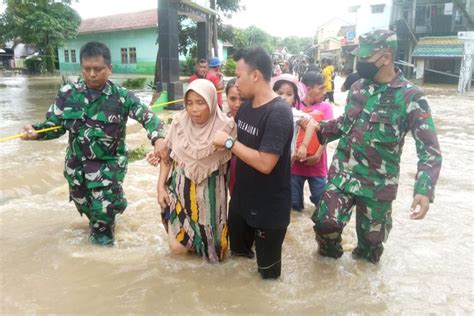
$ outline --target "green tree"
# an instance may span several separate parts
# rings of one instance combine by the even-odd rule
[[[197,40],[196,42],[197,34],[196,23],[192,21],[192,20],[185,16],[178,16],[178,35],[179,33],[178,42],[178,48],[179,52],[186,56],[190,52],[192,57],[196,57],[196,50]]]
[[[77,12],[68,5],[72,2],[65,0],[59,2],[52,0],[5,0],[7,7],[4,13],[0,17],[0,41],[6,41],[11,40],[35,46],[40,52],[45,61],[46,69],[51,72],[55,69],[55,62],[57,55],[57,48],[63,45],[65,40],[76,36],[81,19]]]
[[[289,53],[293,54],[294,55],[306,50],[306,49],[312,45],[312,39],[309,37],[303,37],[292,36],[281,39],[278,40],[278,46],[281,47],[286,47]]]
[[[234,41],[232,43],[235,49],[241,49],[251,47],[259,46],[265,49],[270,54],[274,51],[277,45],[277,38],[254,26],[249,27],[244,29],[236,29]]]

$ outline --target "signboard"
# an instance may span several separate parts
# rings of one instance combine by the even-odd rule
[[[194,21],[199,22],[205,22],[208,15],[217,15],[218,13],[210,8],[209,1],[207,0],[183,0],[178,2],[178,13],[182,15],[186,15],[187,16]]]
[[[453,3],[445,3],[444,6],[444,15],[452,15],[453,13]]]
[[[466,31],[462,32],[458,32],[458,37],[459,39],[468,40],[474,40],[474,32],[470,31]]]

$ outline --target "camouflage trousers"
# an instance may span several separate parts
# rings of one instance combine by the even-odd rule
[[[357,247],[353,252],[354,257],[362,257],[373,263],[378,262],[383,251],[383,247],[382,242],[386,241],[392,226],[391,211],[391,207],[392,201],[382,201],[354,195],[341,190],[329,182],[321,199],[319,207],[314,213],[312,219],[315,224],[313,228],[316,234],[316,238],[319,248],[319,253],[324,256],[338,258],[342,256],[343,252],[341,244],[341,235],[345,225],[349,222],[352,212],[354,204],[356,208],[356,229],[358,241]]]
[[[81,215],[84,214],[88,217],[91,226],[100,221],[110,225],[114,225],[115,216],[125,210],[127,206],[127,201],[125,198],[121,184],[116,184],[105,187],[87,188],[85,184],[75,186],[69,186],[70,200],[74,201],[77,209]]]
[[[71,155],[67,152],[64,175],[68,182],[69,186],[70,199],[74,202],[80,214],[84,214],[89,218],[91,226],[99,221],[109,225],[113,225],[116,215],[123,212],[127,206],[127,201],[125,198],[122,187],[122,182],[126,173],[126,162],[118,161],[82,161]]]

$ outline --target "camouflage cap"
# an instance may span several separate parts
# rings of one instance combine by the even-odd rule
[[[351,52],[358,57],[366,58],[371,56],[379,50],[383,48],[387,48],[397,50],[397,37],[395,32],[387,30],[374,30],[359,36],[359,47]]]

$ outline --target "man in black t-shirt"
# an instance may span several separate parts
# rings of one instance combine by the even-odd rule
[[[251,48],[237,53],[233,58],[237,61],[236,70],[237,77],[236,84],[242,97],[248,100],[241,105],[235,118],[238,126],[237,141],[222,131],[215,134],[214,143],[217,148],[225,148],[237,156],[235,184],[230,203],[228,221],[229,228],[230,248],[233,254],[253,258],[252,246],[255,242],[258,270],[263,278],[278,278],[281,273],[281,257],[282,245],[290,219],[291,201],[290,168],[291,140],[293,132],[293,122],[291,108],[272,89],[270,83],[272,68],[271,57],[262,48]]]

